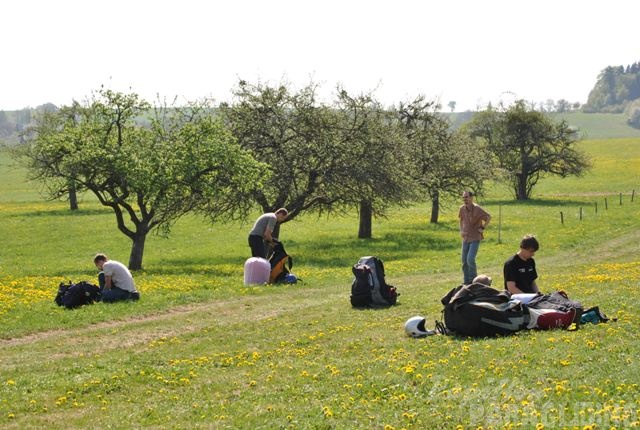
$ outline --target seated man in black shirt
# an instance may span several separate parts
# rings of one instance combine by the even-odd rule
[[[521,241],[520,246],[520,250],[506,261],[504,265],[504,279],[505,287],[511,294],[526,293],[538,293],[539,289],[535,282],[537,275],[535,264],[533,257],[539,248],[539,244],[535,237],[531,235],[526,235]]]

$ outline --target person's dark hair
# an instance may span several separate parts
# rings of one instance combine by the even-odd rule
[[[275,212],[276,216],[278,214],[282,214],[286,216],[288,216],[288,210],[285,208],[280,208]]]
[[[521,249],[524,249],[536,251],[539,249],[539,244],[535,236],[531,235],[525,235],[521,241],[520,246]]]
[[[467,190],[466,193],[471,197],[475,196],[474,195],[474,192],[470,190]]]
[[[100,254],[96,254],[96,255],[94,258],[94,263],[96,263],[100,261],[104,261],[104,262],[108,261],[108,257],[104,254],[98,253]]]
[[[492,278],[486,274],[482,274],[477,276],[473,279],[472,283],[477,283],[482,284],[486,286],[491,286],[492,282]]]

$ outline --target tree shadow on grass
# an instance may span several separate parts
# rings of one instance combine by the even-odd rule
[[[292,272],[296,273],[296,267],[344,268],[349,269],[360,257],[372,255],[379,257],[384,261],[386,256],[392,255],[394,259],[412,259],[417,255],[433,251],[444,252],[456,251],[460,248],[457,223],[430,224],[417,223],[387,226],[386,231],[379,236],[368,239],[342,236],[328,240],[312,240],[302,237],[294,237],[283,241],[284,247],[294,261]],[[166,256],[160,261],[154,261],[153,273],[163,275],[183,275],[187,274],[228,277],[238,270],[242,271],[245,261],[251,256],[247,246],[246,255],[228,254],[211,254],[194,256],[187,258]]]
[[[45,210],[27,211],[10,214],[7,216],[13,218],[17,217],[21,218],[28,217],[45,217],[54,216],[58,217],[62,216],[77,217],[103,215],[112,213],[110,210],[96,208],[94,209],[77,209],[79,210],[61,209]]]
[[[457,235],[452,235],[444,239],[433,234],[433,232],[423,228],[419,230],[405,230],[386,233],[381,236],[368,239],[341,238],[337,240],[311,243],[291,241],[287,249],[294,249],[310,263],[321,267],[350,266],[360,257],[374,255],[384,260],[385,255],[392,255],[397,259],[414,258],[416,254],[426,251],[449,251],[458,249],[460,245]]]
[[[362,312],[363,311],[387,311],[390,309],[402,306],[402,303],[399,301],[394,304],[395,305],[383,306],[379,306],[359,307],[355,307],[351,306],[351,310],[356,311]]]
[[[589,203],[582,200],[576,200],[564,199],[560,200],[556,199],[542,199],[518,200],[513,199],[509,200],[499,200],[491,201],[491,204],[496,205],[500,205],[508,207],[511,206],[518,206],[541,207],[559,207],[576,206],[574,207],[584,206]]]

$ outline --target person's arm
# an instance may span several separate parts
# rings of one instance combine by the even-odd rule
[[[105,274],[105,284],[104,288],[108,290],[112,288],[112,276],[109,276]]]
[[[480,213],[479,217],[476,218],[476,221],[474,225],[478,225],[478,231],[481,233],[487,228],[489,224],[491,219],[491,215],[481,207],[477,207],[480,209]]]
[[[512,268],[513,264],[513,260],[509,259],[503,266],[503,273],[505,281],[505,286],[506,290],[512,294],[517,294],[522,292],[516,285],[516,277]]]
[[[263,234],[263,239],[267,242],[271,244],[273,244],[273,231],[276,226],[277,222],[277,217],[275,216],[274,215],[273,219],[270,219],[266,226],[264,231]]]
[[[517,294],[524,293],[518,288],[517,287],[515,281],[508,281],[506,282],[507,290],[512,294]]]
[[[532,286],[532,291],[535,293],[539,293],[540,291],[535,281],[536,280],[532,281],[531,288]]]
[[[272,231],[270,227],[268,225],[265,229],[263,236],[264,240],[267,242],[271,243],[273,242]]]
[[[486,217],[484,218],[484,222],[482,226],[483,229],[486,229],[488,226],[491,220],[491,215],[487,213],[486,212]]]

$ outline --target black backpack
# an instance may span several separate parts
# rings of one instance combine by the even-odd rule
[[[60,283],[57,294],[54,300],[58,306],[63,306],[68,309],[72,309],[87,304],[91,304],[100,300],[101,296],[101,291],[99,287],[88,282],[84,281],[74,284],[70,280],[68,284]]]
[[[269,261],[271,268],[269,283],[275,283],[284,282],[286,277],[290,272],[293,265],[293,260],[286,252],[281,242],[277,241],[274,246],[272,255],[270,256]]]
[[[384,266],[382,261],[376,257],[372,256],[361,257],[352,268],[354,276],[351,288],[351,295],[350,300],[353,307],[363,307],[390,306],[396,304],[399,293],[395,287],[386,283],[385,278]]]
[[[464,336],[483,337],[502,335],[507,335],[526,328],[529,321],[528,310],[518,301],[510,301],[510,294],[506,291],[500,291],[478,283],[467,285],[461,285],[453,289],[440,300],[444,307],[443,311],[446,328],[456,334]]]

